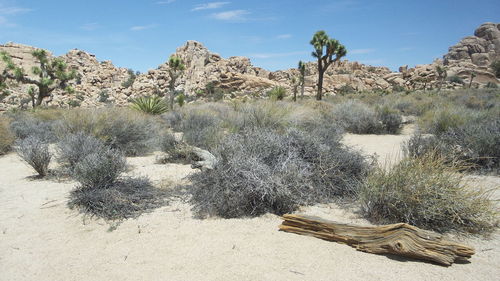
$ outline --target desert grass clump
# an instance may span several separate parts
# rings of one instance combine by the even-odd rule
[[[463,175],[458,172],[460,167],[449,167],[444,159],[434,154],[427,154],[420,157],[404,159],[390,170],[379,168],[369,175],[359,193],[362,210],[366,217],[378,223],[394,223],[405,222],[423,228],[441,232],[453,230],[481,233],[492,230],[497,224],[497,211],[493,203],[489,198],[489,192],[475,187],[473,188],[464,183]]]
[[[94,137],[86,134],[82,132],[77,133],[68,135],[64,138],[57,144],[58,152],[58,162],[61,163],[64,168],[68,170],[69,173],[72,173],[76,165],[83,159],[89,155],[94,153],[98,153],[105,150],[105,146],[101,141]]]
[[[42,139],[36,136],[29,136],[17,142],[17,151],[18,155],[36,171],[41,178],[47,175],[49,171],[49,166],[52,156],[49,150],[48,144]]]
[[[383,133],[384,129],[383,124],[379,120],[376,111],[368,106],[358,101],[347,101],[347,102],[339,104],[336,106],[333,112],[333,118],[348,132],[356,134],[378,134]]]
[[[147,97],[140,97],[133,100],[132,103],[130,107],[135,110],[148,114],[155,115],[163,114],[164,113],[168,110],[168,106],[164,99],[158,96],[151,96]]]
[[[226,218],[249,216],[257,216],[268,212],[280,214],[296,210],[298,206],[328,201],[354,195],[369,167],[364,158],[357,153],[347,149],[337,142],[326,143],[322,138],[297,129],[289,129],[283,132],[269,129],[254,129],[227,136],[220,144],[214,152],[217,161],[213,170],[205,170],[191,176],[192,186],[191,191],[194,210],[199,216],[217,215]]]
[[[467,123],[473,122],[481,118],[482,116],[480,112],[471,110],[462,107],[450,106],[438,109],[429,111],[420,118],[418,123],[419,127],[423,132],[438,135],[442,134],[449,130],[462,126]]]
[[[2,155],[8,152],[11,148],[14,143],[15,139],[15,138],[11,131],[10,130],[10,123],[9,119],[0,116],[0,155]]]

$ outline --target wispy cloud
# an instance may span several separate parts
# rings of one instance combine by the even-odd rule
[[[282,34],[275,37],[278,39],[288,39],[292,37],[292,35],[290,34]]]
[[[218,13],[212,13],[211,17],[218,20],[229,21],[243,21],[247,20],[246,15],[250,14],[250,12],[246,10],[229,10],[231,11],[227,11]]]
[[[92,31],[97,29],[101,27],[100,26],[99,23],[87,23],[83,25],[80,28],[87,31]]]
[[[217,9],[221,7],[230,3],[231,2],[209,2],[211,3],[200,4],[196,5],[191,11],[196,11],[213,9]]]
[[[18,14],[25,13],[32,11],[32,9],[25,8],[21,7],[6,7],[0,4],[0,14],[3,15],[14,15]]]
[[[170,4],[176,1],[177,0],[168,0],[164,1],[157,1],[156,3],[157,5],[161,5]]]
[[[376,50],[375,49],[371,49],[367,48],[368,49],[354,49],[347,52],[350,54],[354,54],[352,55],[359,54],[367,54],[372,53]]]
[[[144,25],[134,26],[129,29],[132,31],[140,31],[150,29],[157,27],[157,24],[151,24],[149,25]]]
[[[275,58],[280,57],[284,57],[300,55],[308,54],[308,52],[306,51],[295,51],[297,52],[292,52],[274,53],[258,53],[249,55],[249,57],[253,58],[264,59]]]

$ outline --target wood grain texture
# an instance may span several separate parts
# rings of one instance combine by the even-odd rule
[[[360,251],[377,254],[391,254],[423,260],[431,261],[442,265],[449,266],[458,259],[468,259],[475,253],[474,248],[444,239],[442,235],[429,231],[423,230],[414,226],[405,223],[401,223],[381,226],[360,226],[336,223],[336,222],[324,220],[320,218],[307,216],[286,214],[282,217],[284,221],[280,226],[281,231],[311,236],[330,241],[344,243],[353,247]]]

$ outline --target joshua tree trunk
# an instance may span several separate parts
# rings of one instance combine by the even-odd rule
[[[305,87],[305,81],[306,80],[302,81],[301,86],[301,99],[305,98],[304,97]]]
[[[318,100],[322,100],[322,96],[323,80],[324,73],[321,65],[319,63],[318,68],[319,73],[318,75],[317,92],[316,99]]]

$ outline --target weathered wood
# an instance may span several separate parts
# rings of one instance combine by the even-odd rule
[[[377,254],[393,254],[418,259],[432,261],[439,264],[448,266],[458,259],[468,259],[475,253],[473,248],[465,245],[446,240],[439,234],[421,229],[411,225],[404,223],[370,227],[342,224],[331,221],[324,220],[320,218],[307,216],[286,214],[282,217],[284,221],[280,227],[280,231],[288,232],[316,237],[321,239],[343,243],[350,245],[360,251]]]

